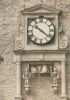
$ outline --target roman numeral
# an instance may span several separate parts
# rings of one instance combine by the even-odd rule
[[[34,36],[35,35],[31,34],[28,36],[32,39]]]
[[[40,45],[42,43],[42,39],[40,39]]]
[[[54,32],[54,29],[50,29],[50,32]]]
[[[31,26],[34,27],[35,26],[35,22],[33,21],[32,20]]]
[[[31,24],[28,28],[28,30],[32,30],[32,27]]]
[[[41,18],[39,19],[41,23],[43,22],[43,18]]]
[[[48,40],[46,41],[50,41],[50,37],[48,35],[46,39]]]
[[[46,44],[48,41],[46,37],[46,39]]]
[[[28,30],[29,33],[32,33],[32,30]]]
[[[46,25],[47,21],[47,18],[46,21],[44,22]]]
[[[35,24],[37,24],[37,22],[38,21],[34,20]]]
[[[37,43],[37,38],[35,36],[34,42]]]
[[[47,36],[50,38],[52,38],[52,35],[50,34]]]
[[[52,22],[49,26],[48,24],[49,27],[52,26]]]

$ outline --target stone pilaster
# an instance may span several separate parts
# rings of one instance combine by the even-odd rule
[[[62,61],[61,63],[62,67],[61,65],[62,68],[61,73],[61,97],[63,100],[67,100],[67,99],[66,86],[66,70],[65,65],[65,61]]]
[[[16,63],[17,70],[16,73],[17,84],[16,85],[16,94],[15,99],[18,100],[22,100],[21,89],[21,57],[19,56],[17,56]]]

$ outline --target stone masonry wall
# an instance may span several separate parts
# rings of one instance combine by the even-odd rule
[[[68,36],[69,40],[69,50],[70,48],[70,0],[0,0],[0,56],[1,54],[4,60],[0,66],[0,100],[14,100],[14,97],[16,93],[16,67],[14,63],[13,62],[13,54],[14,46],[15,36],[19,34],[20,18],[20,13],[19,13],[21,9],[22,9],[33,6],[33,5],[40,4],[41,2],[49,6],[54,6],[52,7],[59,9],[57,10],[62,10],[63,13],[62,14],[61,23],[63,26],[64,31],[67,36]],[[70,52],[69,55],[67,57],[66,72],[67,70],[67,92],[70,100]]]

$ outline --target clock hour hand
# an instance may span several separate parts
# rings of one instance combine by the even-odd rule
[[[35,28],[39,30],[41,32],[48,36],[45,32],[36,25]]]

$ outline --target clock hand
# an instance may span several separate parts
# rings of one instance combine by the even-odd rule
[[[41,32],[48,36],[46,33],[37,26],[34,27],[37,29]]]

